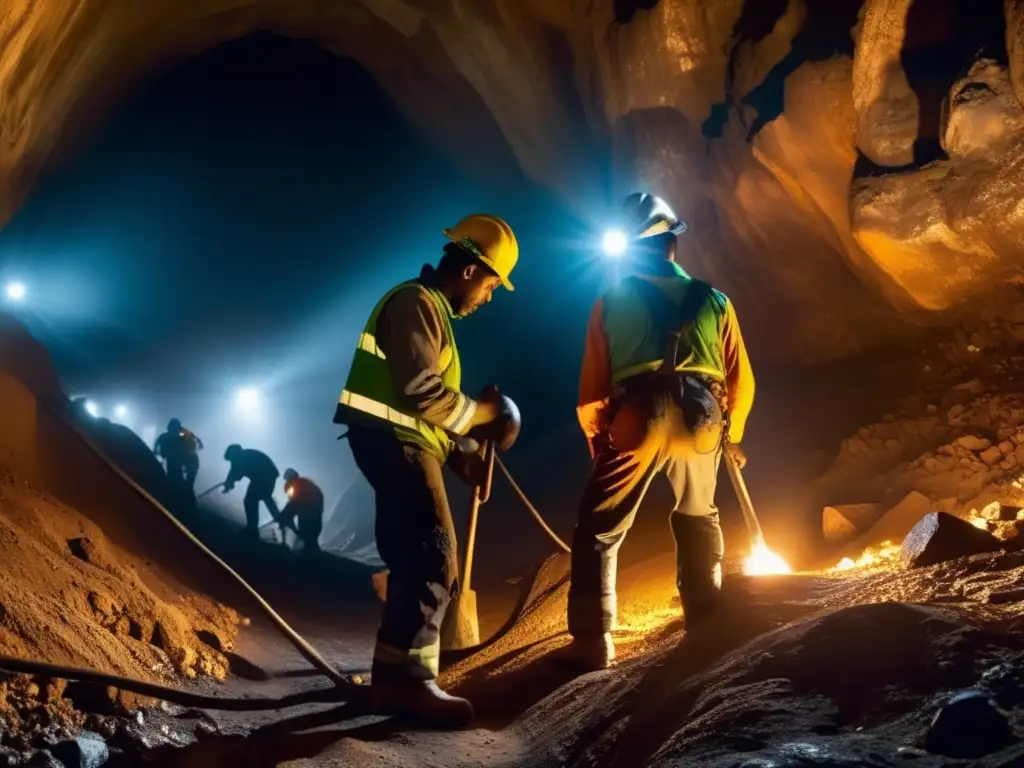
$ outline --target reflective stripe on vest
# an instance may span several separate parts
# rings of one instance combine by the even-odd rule
[[[352,392],[346,389],[342,391],[339,401],[342,404],[397,425],[416,430],[422,425],[421,420],[414,418],[372,399]]]
[[[470,426],[475,409],[475,402],[459,392],[461,383],[461,367],[450,319],[450,307],[439,291],[416,282],[407,282],[394,287],[378,302],[358,339],[354,359],[344,388],[339,398],[339,404],[393,425],[402,441],[420,445],[444,461],[453,446],[451,432],[462,433]],[[413,289],[425,291],[438,305],[443,323],[443,340],[438,363],[442,381],[447,388],[459,393],[459,403],[442,425],[434,425],[420,418],[417,412],[410,412],[410,405],[403,394],[395,388],[387,368],[387,356],[380,348],[375,337],[376,321],[383,306],[399,290]]]

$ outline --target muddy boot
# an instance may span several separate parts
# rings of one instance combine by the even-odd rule
[[[367,703],[371,714],[399,717],[421,725],[443,728],[458,728],[469,724],[474,716],[473,707],[468,700],[450,695],[439,688],[434,680],[400,679],[371,680]]]
[[[555,651],[553,655],[555,660],[566,665],[571,666],[583,672],[590,672],[609,668],[615,660],[615,649],[611,632],[600,635],[586,636],[573,639],[569,645]]]
[[[705,516],[675,515],[672,521],[677,553],[677,585],[687,630],[693,629],[712,615],[718,606],[722,583],[723,542],[717,514]]]

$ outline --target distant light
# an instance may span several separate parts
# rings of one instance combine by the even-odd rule
[[[258,407],[260,402],[260,395],[259,391],[253,388],[243,388],[236,391],[236,404],[239,409],[249,412],[255,411]]]
[[[89,400],[85,403],[84,407],[87,413],[94,418],[98,418],[101,414],[101,410],[98,404],[93,401]]]
[[[21,282],[14,281],[7,284],[5,288],[5,294],[9,300],[19,302],[25,299],[27,292],[26,286]]]
[[[615,258],[621,256],[626,250],[628,244],[628,240],[624,232],[620,230],[615,229],[607,231],[604,235],[602,243],[602,247],[606,255]]]
[[[129,414],[129,408],[125,405],[121,404],[116,406],[115,411],[115,417],[122,420],[127,418]]]

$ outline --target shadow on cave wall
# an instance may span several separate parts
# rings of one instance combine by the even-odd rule
[[[863,0],[807,0],[805,17],[800,29],[792,41],[789,53],[771,69],[761,84],[742,96],[740,104],[755,109],[757,115],[747,130],[747,140],[751,142],[763,127],[781,115],[785,107],[785,80],[804,63],[826,60],[836,55],[853,56],[854,46],[852,31],[856,24]],[[786,0],[746,0],[739,19],[734,27],[732,52],[727,70],[730,84],[734,78],[736,53],[744,43],[756,43],[768,36],[785,13],[788,5]],[[722,137],[725,125],[734,103],[730,97],[723,102],[713,106],[711,114],[702,127],[703,136],[710,139]]]
[[[955,81],[966,73],[977,58],[991,58],[1004,65],[1008,63],[1005,35],[1005,18],[1002,0],[915,0],[908,11],[907,32],[901,54],[901,63],[910,86],[917,96],[919,107],[918,137],[914,145],[914,168],[937,160],[948,159],[941,145],[944,104]]]

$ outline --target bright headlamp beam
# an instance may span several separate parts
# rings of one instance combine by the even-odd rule
[[[99,406],[95,401],[89,400],[83,405],[87,413],[94,418],[99,418],[101,411]]]
[[[613,229],[606,232],[603,237],[602,243],[602,247],[605,254],[611,257],[617,257],[622,255],[626,250],[628,243],[625,233],[617,229]]]
[[[259,391],[253,388],[241,388],[236,393],[236,404],[239,409],[246,411],[253,411],[258,407],[260,398]]]
[[[5,294],[7,298],[13,301],[21,301],[25,299],[27,292],[26,286],[23,283],[16,281],[8,283],[5,287]]]

